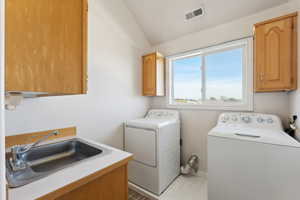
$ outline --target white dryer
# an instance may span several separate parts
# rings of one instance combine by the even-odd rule
[[[299,199],[300,171],[300,143],[285,133],[282,128],[281,121],[277,116],[257,113],[224,113],[220,115],[217,126],[210,131],[208,138],[208,200],[294,200]]]
[[[125,125],[124,147],[127,152],[133,153],[134,156],[133,161],[130,161],[128,167],[128,175],[129,181],[159,196],[180,173],[180,123],[178,111],[172,110],[153,109],[148,112],[145,118],[127,121]]]

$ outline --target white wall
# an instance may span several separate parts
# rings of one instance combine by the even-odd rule
[[[286,4],[269,9],[251,16],[239,19],[226,24],[223,24],[216,27],[204,30],[196,33],[190,34],[172,41],[161,44],[153,48],[153,50],[157,50],[166,55],[170,55],[215,44],[240,38],[251,35],[253,35],[253,24],[264,20],[286,14],[295,11],[293,4]],[[218,116],[221,112],[217,111],[191,110],[181,109],[183,147],[183,159],[186,160],[190,155],[195,153],[199,156],[201,161],[200,168],[203,172],[207,170],[207,133],[215,124]],[[280,116],[285,122],[289,115],[288,106],[289,108],[289,98],[287,93],[281,92],[283,93],[265,93],[255,94],[254,99],[254,111],[258,112],[276,114]],[[152,107],[154,108],[165,107],[166,98],[152,98]]]
[[[122,121],[142,116],[149,107],[149,98],[141,97],[141,69],[140,56],[149,49],[149,45],[142,32],[136,24],[134,18],[125,6],[122,0],[89,0],[89,7],[89,85],[89,93],[85,95],[28,99],[15,111],[6,111],[6,125],[7,135],[19,133],[73,126],[77,126],[79,135],[118,147],[122,147]],[[295,11],[298,0],[294,2],[270,9],[248,17],[182,37],[156,46],[151,50],[158,50],[166,55],[170,55],[188,50],[195,49],[251,35],[253,31],[253,24],[260,21]],[[193,152],[200,156],[201,162],[201,170],[206,171],[207,133],[215,124],[220,111],[181,110],[183,145],[183,157],[185,161]],[[281,93],[255,94],[254,108],[256,112],[270,113],[277,114],[284,120],[289,116],[290,112],[300,113],[300,92],[295,92],[291,94]],[[165,107],[165,98],[151,98],[151,107]],[[289,95],[291,99],[291,105],[289,113]]]
[[[5,199],[5,188],[6,183],[5,178],[5,143],[4,118],[4,67],[4,30],[3,32],[4,26],[4,6],[5,2],[4,0],[0,0],[0,199]]]
[[[298,116],[297,125],[300,129],[300,89],[300,75],[299,64],[298,65],[298,90],[295,91],[290,93],[290,108],[289,108],[291,116],[292,115],[296,115]],[[300,48],[299,50],[300,42],[300,20],[298,17],[298,63],[299,63],[300,55]],[[300,10],[300,0],[292,0],[292,3],[294,3],[294,7],[298,9],[299,12]],[[297,138],[300,140],[300,130],[297,130],[296,133]]]
[[[52,129],[73,126],[77,126],[78,130],[78,135],[114,146],[120,148],[123,146],[123,136],[122,123],[126,120],[143,116],[150,106],[149,98],[141,96],[142,87],[141,74],[141,55],[149,48],[149,44],[145,38],[143,33],[136,24],[134,18],[125,6],[122,0],[89,0],[88,47],[88,95],[53,97],[48,97],[31,99],[27,99],[14,111],[6,111],[6,125],[7,135],[35,131]]]

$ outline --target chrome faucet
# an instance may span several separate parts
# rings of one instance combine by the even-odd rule
[[[27,168],[27,164],[26,163],[22,158],[23,154],[29,151],[36,146],[42,142],[46,140],[51,136],[60,134],[59,131],[54,131],[44,136],[39,140],[34,143],[27,145],[16,145],[11,148],[11,152],[12,156],[9,160],[11,166],[13,171],[15,171],[22,170]]]

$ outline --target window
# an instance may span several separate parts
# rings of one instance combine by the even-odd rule
[[[253,80],[252,51],[252,39],[244,39],[227,43],[174,56],[168,57],[168,106],[173,107],[202,108],[206,109],[237,110],[252,110],[253,104],[253,91],[252,84]]]

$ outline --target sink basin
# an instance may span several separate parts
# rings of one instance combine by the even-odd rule
[[[6,153],[6,175],[9,187],[18,187],[32,182],[42,178],[56,172],[57,171],[81,162],[93,157],[99,156],[103,156],[110,151],[104,148],[100,148],[90,144],[83,140],[77,138],[69,140],[35,147],[30,150],[22,155],[22,159],[25,161],[27,166],[26,169],[18,171],[13,171],[9,163],[10,153]]]

